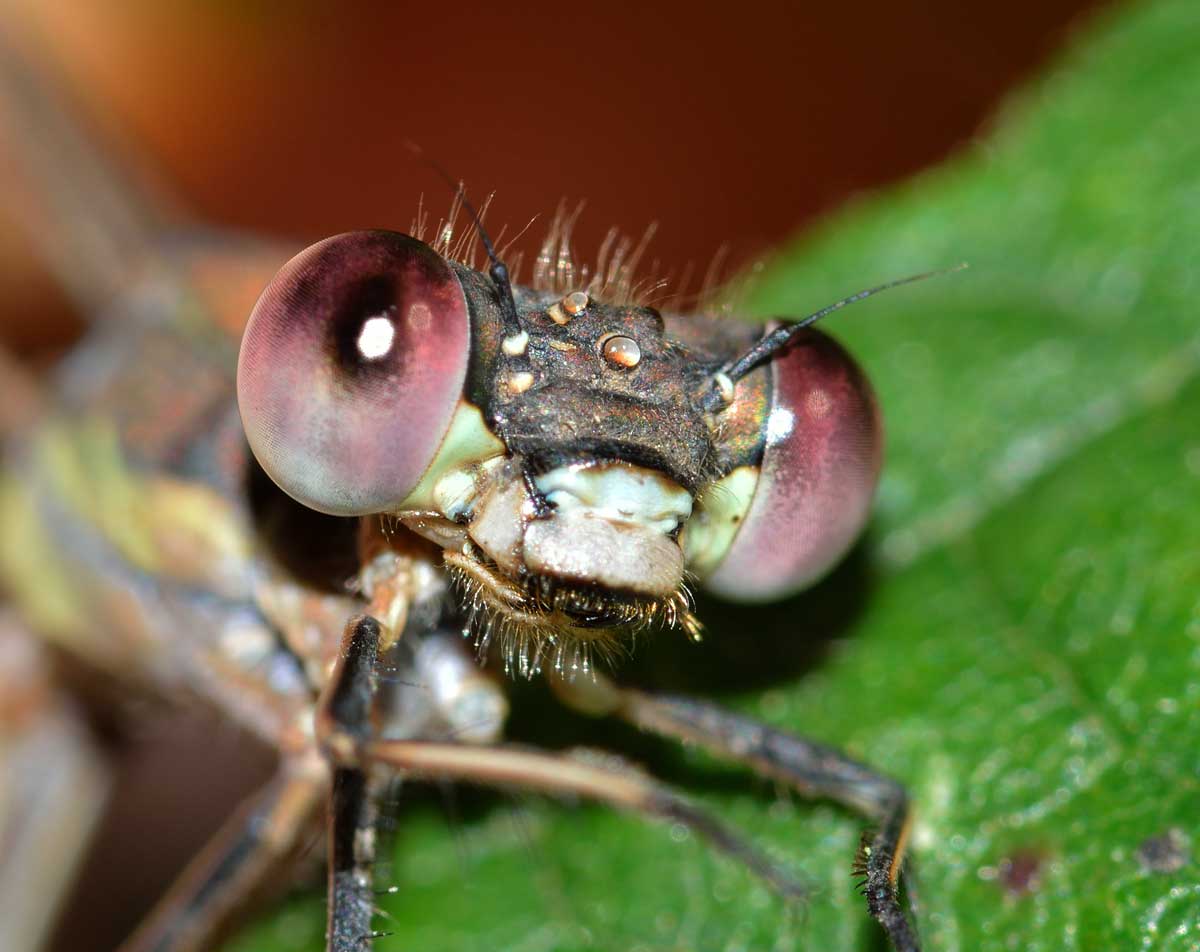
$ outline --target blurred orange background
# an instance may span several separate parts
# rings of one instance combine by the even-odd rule
[[[370,4],[60,0],[3,0],[0,17],[21,20],[39,36],[45,68],[66,86],[102,134],[143,154],[198,220],[307,240],[359,226],[409,227],[422,193],[435,215],[449,205],[449,190],[404,148],[412,139],[479,195],[498,193],[488,223],[520,230],[533,215],[549,216],[560,200],[588,200],[576,243],[588,256],[611,225],[633,233],[660,222],[650,255],[677,272],[691,262],[702,270],[720,246],[728,245],[733,263],[749,261],[852,198],[915,173],[979,135],[1002,96],[1051,56],[1094,0],[1013,0],[999,5],[940,0],[920,2],[696,4],[671,0],[651,5],[509,4]],[[155,725],[127,755],[127,777],[101,841],[114,851],[94,859],[60,938],[62,948],[111,948],[265,765],[231,738],[214,747],[207,727]],[[42,361],[77,333],[79,319],[36,261],[27,235],[0,217],[0,334],[20,354]],[[156,822],[152,810],[167,785],[190,789],[185,811]],[[132,836],[143,845],[137,863],[110,863]],[[542,232],[536,224],[518,245],[529,254]],[[885,278],[863,261],[863,282]],[[187,758],[189,748],[205,747],[208,758]],[[824,302],[796,301],[796,311]]]
[[[449,205],[448,189],[404,148],[410,139],[463,180],[474,196],[497,191],[489,224],[518,230],[537,214],[547,218],[561,199],[589,203],[577,231],[579,248],[591,252],[610,225],[637,234],[654,220],[661,224],[649,253],[677,273],[692,262],[701,272],[722,244],[735,264],[755,257],[854,195],[906,176],[940,159],[977,133],[1004,92],[1051,54],[1082,11],[1097,4],[1088,0],[1014,0],[1000,5],[931,0],[915,3],[806,4],[790,3],[587,5],[539,1],[520,4],[347,4],[125,0],[6,0],[1,8],[33,29],[49,70],[66,84],[102,132],[143,153],[200,220],[309,239],[364,225],[408,229],[422,193],[436,215]],[[0,315],[8,344],[27,354],[70,339],[69,309],[37,269],[24,235],[5,227],[0,238],[0,280],[7,293]],[[534,249],[542,230],[535,223],[519,247]],[[864,282],[879,278],[864,261]]]

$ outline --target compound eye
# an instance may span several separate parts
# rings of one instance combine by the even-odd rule
[[[394,508],[412,491],[435,456],[457,406],[467,370],[470,337],[467,307],[459,281],[447,262],[426,245],[406,235],[384,231],[362,231],[329,238],[301,252],[281,269],[256,304],[243,338],[238,365],[238,400],[249,445],[263,468],[284,491],[308,507],[335,515],[360,515]]]
[[[761,470],[747,511],[725,556],[705,582],[716,593],[737,601],[763,601],[785,596],[817,580],[839,560],[860,533],[868,517],[882,459],[882,433],[874,397],[867,380],[848,354],[834,340],[815,330],[800,335],[796,344],[770,364],[773,381]]]

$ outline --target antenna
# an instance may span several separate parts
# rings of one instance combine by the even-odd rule
[[[435,160],[425,155],[422,149],[415,142],[407,141],[406,146],[417,157],[427,164],[456,194],[462,206],[470,217],[483,245],[490,263],[488,272],[499,293],[505,336],[520,332],[520,328],[510,275],[506,266],[500,259],[476,209],[466,196],[461,180],[457,181]]]
[[[767,334],[742,355],[727,362],[710,380],[711,386],[701,398],[703,409],[712,413],[731,400],[733,383],[786,348],[801,331],[813,325],[828,315],[849,305],[889,289],[964,270],[968,267],[966,261],[952,267],[908,276],[859,291],[808,315],[799,321],[779,328]]]

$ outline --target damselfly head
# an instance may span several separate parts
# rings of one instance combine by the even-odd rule
[[[749,326],[694,317],[664,317],[652,308],[603,301],[581,288],[566,293],[511,286],[498,261],[485,274],[445,259],[414,238],[389,232],[360,232],[327,239],[294,258],[263,293],[247,328],[239,364],[239,400],[250,445],[264,469],[285,492],[309,507],[341,515],[385,515],[438,544],[459,589],[468,626],[482,643],[499,640],[516,668],[528,674],[548,662],[560,668],[587,668],[592,654],[613,653],[624,630],[666,625],[698,633],[685,583],[696,578],[723,595],[756,601],[786,594],[818,578],[845,552],[865,523],[879,467],[882,441],[870,388],[846,352],[820,332],[807,329],[751,366],[738,355],[751,353],[759,336]]]

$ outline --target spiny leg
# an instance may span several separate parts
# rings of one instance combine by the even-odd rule
[[[485,745],[416,741],[381,741],[363,747],[358,755],[373,763],[402,771],[405,775],[429,780],[448,779],[502,789],[519,789],[559,796],[588,798],[624,811],[682,824],[765,881],[776,892],[788,899],[801,900],[808,894],[803,886],[754,848],[737,833],[662,784],[612,757],[592,759],[547,753],[515,745]]]
[[[610,713],[644,730],[701,746],[715,756],[744,764],[760,775],[782,781],[807,797],[828,799],[844,805],[872,819],[878,827],[865,839],[857,867],[865,878],[863,888],[871,915],[881,924],[897,952],[919,952],[920,941],[898,898],[897,881],[903,870],[910,815],[907,793],[897,781],[878,773],[837,750],[779,731],[748,717],[728,711],[708,701],[679,696],[659,696],[617,687],[599,675],[586,683],[560,681],[554,686],[566,703],[589,714]]]
[[[372,882],[378,805],[373,785],[367,773],[355,764],[335,767],[329,809],[327,948],[331,952],[361,952],[376,935],[371,926],[374,910]],[[361,615],[348,624],[343,637],[342,649],[330,679],[318,703],[317,716],[318,732],[324,741],[329,735],[322,725],[336,723],[353,744],[371,737],[371,709],[378,683],[377,660],[381,626],[373,619]]]
[[[317,705],[317,736],[336,767],[329,805],[329,894],[325,939],[329,952],[359,952],[379,936],[370,926],[374,911],[372,876],[379,812],[376,785],[358,762],[341,763],[341,748],[353,749],[372,740],[371,708],[379,683],[377,662],[383,627],[372,617],[363,615],[350,619],[342,636],[341,652]]]
[[[375,835],[378,818],[377,799],[366,774],[360,770],[338,768],[334,772],[330,803],[327,948],[332,952],[359,952],[380,934],[373,931],[371,924],[374,912],[372,874],[375,855]]]
[[[864,845],[863,870],[866,878],[864,890],[871,915],[880,923],[898,952],[919,952],[920,942],[900,903],[897,891],[910,820],[908,797],[900,783],[882,775],[837,750],[787,734],[703,700],[674,696],[659,697],[628,690],[618,714],[642,729],[696,743],[716,755],[749,765],[755,772],[785,782],[806,796],[833,800],[872,818],[879,826]]]
[[[279,774],[241,807],[191,863],[134,934],[121,947],[120,952],[198,952],[211,948],[252,896],[269,884],[272,876],[301,850],[303,838],[317,815],[329,774],[322,761],[312,757],[285,763]]]
[[[364,701],[371,696],[380,625],[372,619],[362,616],[349,622],[332,679],[318,707],[317,738],[340,772],[387,770],[407,777],[454,780],[498,788],[517,788],[551,795],[588,798],[622,810],[682,824],[763,879],[785,898],[796,900],[806,896],[803,887],[735,833],[667,787],[626,765],[617,766],[612,758],[583,758],[549,753],[513,745],[488,745],[410,740],[381,740],[373,737]],[[337,867],[331,867],[331,890],[343,889],[346,899],[331,895],[330,914],[358,917],[351,923],[330,922],[331,952],[351,952],[371,936],[370,919],[352,897],[369,888],[369,871],[361,861],[355,868],[358,878],[337,875]],[[347,836],[355,814],[349,807],[333,819]],[[332,945],[334,936],[344,936],[347,944],[357,937],[358,945]]]

